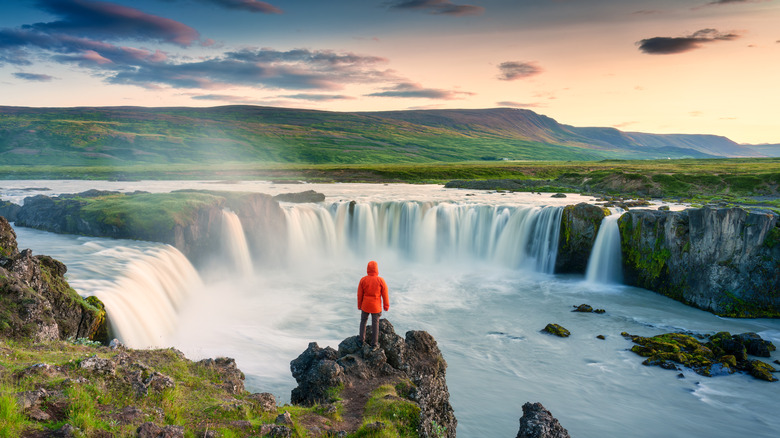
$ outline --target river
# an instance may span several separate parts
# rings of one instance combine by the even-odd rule
[[[123,326],[119,334],[133,346],[174,346],[191,358],[233,356],[246,375],[248,390],[272,392],[284,403],[295,385],[288,364],[313,341],[336,348],[342,338],[356,334],[360,316],[355,305],[355,289],[369,259],[378,260],[380,273],[390,285],[391,310],[384,315],[401,335],[408,330],[426,330],[435,337],[448,363],[447,381],[458,422],[459,437],[515,436],[524,402],[542,402],[574,437],[630,436],[635,437],[742,436],[775,437],[780,424],[775,405],[779,386],[741,374],[707,378],[685,369],[680,373],[641,365],[643,358],[629,351],[633,343],[619,335],[622,331],[645,336],[681,330],[710,334],[720,331],[756,333],[780,344],[780,321],[761,319],[745,320],[721,318],[645,290],[591,277],[552,275],[549,260],[556,232],[549,226],[560,206],[593,199],[572,194],[562,200],[545,195],[444,189],[440,186],[333,184],[280,185],[263,182],[208,182],[2,181],[1,198],[17,202],[32,194],[72,193],[90,189],[163,192],[183,188],[254,191],[272,194],[312,189],[328,195],[321,206],[284,204],[289,229],[287,258],[272,265],[253,264],[241,243],[240,223],[226,221],[225,267],[197,272],[171,247],[155,243],[59,235],[17,227],[19,246],[60,259],[68,266],[68,281],[83,295],[97,295],[106,301],[112,323]],[[539,332],[550,321],[565,326],[573,335],[564,339]],[[604,315],[571,313],[573,306],[585,303],[607,310]],[[345,221],[343,213],[353,199],[356,219]]]

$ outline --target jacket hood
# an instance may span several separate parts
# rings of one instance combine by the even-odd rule
[[[378,275],[378,265],[376,261],[369,261],[367,267],[367,274],[370,275]]]

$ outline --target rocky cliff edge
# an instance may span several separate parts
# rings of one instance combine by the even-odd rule
[[[450,403],[445,376],[447,365],[433,337],[425,331],[408,331],[404,339],[396,334],[392,324],[384,318],[380,322],[379,347],[374,349],[360,341],[357,336],[350,337],[341,342],[336,350],[330,347],[322,348],[313,342],[300,356],[291,362],[291,371],[299,386],[292,391],[292,402],[307,405],[320,404],[340,406],[345,410],[342,426],[347,433],[359,429],[380,430],[388,426],[389,422],[382,422],[382,408],[378,409],[375,422],[359,424],[360,418],[374,410],[377,404],[395,405],[389,409],[405,412],[408,418],[405,427],[417,429],[418,437],[455,437],[457,421]],[[368,327],[367,340],[371,336]]]

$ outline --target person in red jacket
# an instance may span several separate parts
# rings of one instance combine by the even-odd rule
[[[378,276],[378,266],[376,261],[370,261],[367,266],[367,275],[362,277],[359,283],[357,293],[357,305],[359,310],[361,310],[360,335],[361,342],[365,342],[365,337],[366,325],[369,314],[372,316],[372,329],[373,341],[372,346],[377,348],[379,335],[379,320],[381,316],[382,309],[389,311],[388,287],[384,279]]]

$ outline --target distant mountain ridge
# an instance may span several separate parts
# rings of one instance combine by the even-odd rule
[[[763,156],[771,148],[755,149],[715,135],[653,134],[621,131],[614,128],[574,127],[529,110],[504,108],[367,112],[335,112],[254,106],[188,107],[153,108],[129,107],[28,108],[0,106],[0,164],[53,164],[76,165],[252,161],[290,163],[344,163],[443,162],[483,160],[570,160],[747,157]]]

